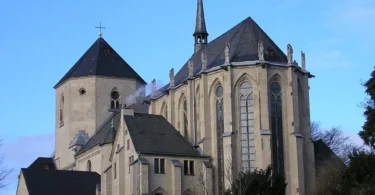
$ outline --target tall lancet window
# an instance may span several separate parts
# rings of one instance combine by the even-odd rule
[[[60,104],[59,115],[60,126],[63,126],[64,124],[64,115],[63,117],[64,111],[64,95],[62,95],[60,100]]]
[[[223,188],[224,184],[224,170],[223,149],[223,139],[222,135],[224,132],[224,115],[223,94],[223,88],[220,84],[216,89],[216,94],[215,92],[216,98],[216,113],[217,143],[217,158],[218,178],[218,184],[219,192],[221,192],[225,189]]]
[[[92,167],[91,162],[92,161],[88,160],[87,165],[87,171],[90,172],[91,172]]]
[[[200,124],[200,99],[199,90],[198,88],[196,95],[196,100],[194,105],[195,115],[195,128],[196,132],[195,139],[196,141],[200,139],[201,137],[202,139],[201,135]]]
[[[240,129],[241,133],[242,165],[242,171],[251,171],[255,169],[255,151],[254,128],[254,118],[253,95],[253,88],[250,82],[245,81],[240,84],[239,88],[240,100]]]
[[[270,85],[270,106],[271,134],[272,144],[271,142],[272,152],[272,162],[274,171],[282,175],[284,174],[284,162],[283,139],[283,134],[282,111],[282,90],[280,85],[278,81],[273,81]]]
[[[169,106],[165,105],[164,112],[164,116],[168,121],[168,107]]]
[[[111,108],[120,108],[120,95],[117,90],[118,89],[114,88],[111,93],[111,100],[110,104]]]
[[[187,106],[187,102],[185,98],[183,101],[183,126],[184,136],[187,140],[188,138],[188,117]]]

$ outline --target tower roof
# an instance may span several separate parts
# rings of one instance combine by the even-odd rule
[[[75,64],[63,77],[54,87],[55,89],[61,84],[70,78],[88,76],[99,76],[116,77],[134,79],[146,85],[146,83],[131,67],[102,37],[99,37],[93,44],[83,55]]]
[[[196,24],[195,31],[193,35],[194,36],[198,34],[201,34],[208,35],[206,27],[205,19],[204,15],[203,0],[197,0],[197,7]]]

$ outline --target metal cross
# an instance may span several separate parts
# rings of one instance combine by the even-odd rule
[[[97,26],[94,28],[99,28],[100,32],[99,30],[99,35],[101,38],[102,34],[102,29],[106,29],[106,28],[101,26],[101,21],[99,27]]]

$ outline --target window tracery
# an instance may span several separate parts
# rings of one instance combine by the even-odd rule
[[[253,94],[253,87],[249,81],[245,81],[240,84],[239,88],[240,100],[239,106],[240,118],[240,129],[241,135],[240,139],[241,139],[241,156],[242,163],[241,161],[243,171],[251,171],[255,169],[255,151],[254,128],[254,117]]]
[[[187,104],[186,97],[183,101],[183,122],[184,136],[187,140],[188,138],[188,117]]]
[[[284,174],[284,159],[283,140],[283,136],[282,109],[282,92],[280,84],[277,80],[275,80],[271,82],[269,90],[270,108],[270,117],[271,125],[270,123],[271,131],[271,137],[272,143],[271,141],[272,153],[272,162],[274,171],[282,175]]]
[[[216,102],[216,121],[217,141],[217,154],[218,174],[218,182],[219,192],[221,192],[225,189],[223,189],[224,183],[224,171],[223,150],[223,138],[222,136],[224,132],[224,117],[223,88],[221,85],[218,85],[215,92],[216,99],[215,104]]]
[[[118,89],[114,88],[111,93],[110,96],[111,94],[111,98],[110,107],[113,108],[120,108],[120,95],[117,90]]]

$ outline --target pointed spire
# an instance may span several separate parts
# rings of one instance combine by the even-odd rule
[[[193,35],[195,38],[195,52],[197,52],[202,46],[203,45],[207,44],[207,40],[208,34],[206,27],[205,19],[204,15],[203,0],[197,0],[197,9],[196,22],[195,31]]]

